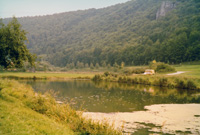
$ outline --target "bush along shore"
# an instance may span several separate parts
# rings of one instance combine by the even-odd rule
[[[103,134],[116,135],[121,134],[121,130],[116,130],[108,125],[109,124],[99,122],[97,123],[89,119],[82,117],[82,112],[78,112],[70,107],[68,104],[58,104],[54,98],[50,94],[46,94],[42,95],[34,92],[32,88],[29,85],[21,84],[19,82],[11,80],[0,80],[0,107],[1,112],[0,117],[1,117],[0,122],[0,134],[42,134],[69,134],[67,135],[75,134],[79,134],[83,135],[90,134]]]
[[[114,74],[109,72],[105,72],[103,75],[97,74],[99,75],[95,75],[92,79],[94,81],[106,81],[123,83],[138,84],[150,85],[155,86],[165,87],[172,88],[176,88],[192,90],[200,90],[200,79],[194,78],[183,77],[179,76],[173,77],[169,77],[162,75],[155,75],[151,76],[141,75],[134,75],[130,76]]]

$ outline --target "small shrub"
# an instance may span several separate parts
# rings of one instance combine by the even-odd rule
[[[96,75],[91,79],[94,81],[101,81],[102,79],[101,75]]]
[[[165,86],[166,87],[168,83],[168,79],[163,77],[164,78],[160,78],[159,80],[159,84],[158,85],[162,87],[163,86]]]
[[[122,80],[123,80],[121,76],[118,78],[118,82],[122,82]]]
[[[139,84],[138,78],[136,78],[138,77],[134,78],[134,82],[137,84]]]
[[[175,70],[175,68],[169,65],[162,62],[158,62],[156,63],[150,63],[149,68],[153,69],[157,72],[161,72],[159,73],[164,72],[174,72]]]
[[[132,82],[131,78],[128,77],[127,80],[128,83],[131,83]]]
[[[122,80],[122,82],[127,82],[127,77],[125,75]]]
[[[141,78],[139,78],[139,84],[143,84],[143,79]]]
[[[162,63],[158,65],[157,64],[156,72],[171,72],[175,71],[175,68],[167,64]]]
[[[114,70],[112,71],[117,72],[118,70],[118,68],[114,67]]]
[[[125,70],[122,72],[126,75],[131,75],[132,74],[132,70],[128,69],[129,70]]]
[[[149,85],[152,83],[150,81],[149,78],[146,78],[144,81],[144,84]]]
[[[106,77],[110,75],[111,74],[107,71],[105,72],[104,73],[104,74]]]
[[[133,69],[132,72],[134,74],[141,74],[145,72],[145,69],[143,68],[135,68],[137,69]]]
[[[179,88],[185,89],[186,87],[184,80],[180,79],[176,79],[176,87]]]
[[[186,83],[187,89],[196,89],[197,87],[194,81],[190,80],[189,79]]]

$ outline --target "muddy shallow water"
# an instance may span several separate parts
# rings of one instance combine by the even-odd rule
[[[135,131],[135,134],[141,130],[142,130],[146,129],[146,133],[155,133],[159,134],[163,133],[167,134],[192,134],[196,135],[200,134],[200,104],[160,104],[162,105],[157,105],[145,106],[146,111],[125,112],[109,113],[103,113],[87,112],[83,113],[83,117],[91,118],[95,120],[106,121],[110,123],[111,125],[114,124],[115,128],[119,129],[123,128],[124,132],[127,133],[134,133]]]

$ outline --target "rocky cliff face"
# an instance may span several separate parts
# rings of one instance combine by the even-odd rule
[[[156,20],[160,18],[160,17],[164,17],[167,13],[176,7],[176,3],[174,2],[169,1],[166,1],[162,2],[160,9],[157,11],[156,16]]]

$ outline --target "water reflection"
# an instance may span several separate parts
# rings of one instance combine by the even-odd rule
[[[157,87],[153,87],[141,85],[134,85],[119,83],[101,82],[83,81],[71,80],[69,81],[28,81],[24,82],[31,85],[35,91],[43,93],[49,90],[53,90],[58,93],[57,99],[59,100],[66,101],[64,100],[70,101],[73,106],[77,109],[83,108],[90,112],[128,112],[145,110],[144,106],[156,104],[172,104],[176,103],[180,104],[187,103],[200,103],[200,96],[194,96],[199,94],[194,91],[187,91],[183,90],[171,89]]]

